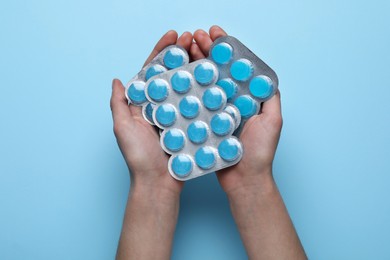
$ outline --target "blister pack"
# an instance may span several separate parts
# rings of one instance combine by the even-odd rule
[[[168,168],[171,175],[178,180],[187,180],[234,165],[241,159],[243,152],[242,144],[236,137],[232,135],[236,128],[240,125],[241,117],[239,110],[234,106],[227,104],[227,97],[223,89],[215,84],[219,77],[219,72],[216,64],[208,59],[202,59],[155,76],[146,82],[145,89],[146,98],[156,106],[152,114],[153,119],[156,125],[163,130],[160,137],[161,147],[171,156],[168,162]]]
[[[176,45],[171,45],[163,49],[163,50],[159,53],[138,73],[127,83],[125,93],[126,97],[130,103],[138,106],[142,106],[142,112],[145,119],[147,121],[151,124],[154,124],[152,117],[151,117],[154,105],[149,103],[146,98],[144,88],[145,90],[145,83],[152,77],[159,74],[167,71],[181,66],[189,63],[189,56],[186,50],[180,46]]]
[[[208,58],[216,63],[219,73],[219,78],[216,84],[223,88],[226,94],[228,102],[235,105],[239,109],[242,119],[241,124],[234,134],[238,136],[243,126],[248,119],[254,115],[259,114],[261,103],[271,98],[276,92],[278,85],[278,79],[276,74],[273,70],[237,39],[231,36],[225,36],[215,40],[210,49]]]

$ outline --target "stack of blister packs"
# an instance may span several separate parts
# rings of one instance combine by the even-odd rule
[[[141,106],[145,120],[161,129],[160,141],[162,149],[171,155],[167,166],[171,175],[175,178],[183,181],[204,175],[233,165],[239,162],[242,157],[244,148],[237,137],[246,121],[251,117],[259,113],[261,103],[269,99],[275,94],[278,84],[278,79],[274,71],[239,41],[235,37],[227,36],[218,39],[211,45],[209,57],[189,63],[188,52],[179,46],[173,45],[167,47],[161,52],[132,79],[126,86],[126,96],[131,104]]]

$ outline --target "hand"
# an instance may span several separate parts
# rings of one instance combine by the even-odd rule
[[[239,137],[243,144],[244,152],[242,159],[237,165],[218,171],[217,176],[222,187],[228,195],[231,210],[246,249],[249,259],[307,259],[302,246],[272,176],[272,164],[279,139],[282,126],[282,121],[280,99],[280,93],[278,92],[271,99],[263,103],[261,114],[251,117],[246,123]],[[209,29],[209,34],[202,30],[197,30],[194,34],[195,43],[191,47],[190,51],[193,58],[198,59],[208,56],[209,49],[213,41],[226,34],[220,27],[214,26]]]
[[[117,259],[170,259],[173,237],[179,210],[179,199],[183,184],[170,176],[167,166],[169,156],[161,149],[157,130],[143,119],[141,108],[128,104],[125,95],[125,90],[121,82],[115,79],[113,83],[113,89],[111,101],[111,107],[114,123],[114,131],[118,144],[130,171],[131,181],[131,186],[117,252]],[[179,37],[175,31],[168,31],[159,41],[145,63],[146,64],[168,45],[175,44],[180,45],[188,51],[193,39],[192,34],[187,32]]]
[[[125,88],[119,80],[114,79],[112,88],[111,107],[114,124],[114,131],[118,144],[130,171],[132,188],[141,189],[166,190],[178,195],[183,188],[183,183],[172,178],[168,172],[168,155],[160,148],[159,134],[155,128],[144,120],[142,115],[141,108],[133,105],[129,106],[125,96]],[[169,45],[176,44],[181,46],[189,52],[193,38],[191,33],[186,32],[178,38],[176,31],[169,31],[161,38],[154,48],[144,65],[148,64],[159,52]]]
[[[272,176],[272,164],[279,139],[282,126],[282,121],[280,99],[280,93],[278,92],[271,99],[263,103],[261,114],[251,117],[246,123],[239,137],[243,144],[244,153],[240,162],[234,166],[218,171],[217,176],[222,187],[228,195],[231,210],[246,249],[249,259],[307,259],[302,246]],[[195,44],[191,45],[190,53],[195,60],[207,56],[211,45],[217,38],[227,34],[218,26],[214,26],[209,29],[209,34],[202,30],[197,30],[194,34]]]
[[[269,185],[273,185],[272,174],[272,165],[281,132],[282,122],[280,97],[280,93],[278,90],[275,95],[269,100],[263,103],[261,114],[254,116],[247,121],[242,131],[240,136],[244,149],[244,153],[240,162],[234,166],[220,171],[216,174],[222,187],[229,196],[235,192],[241,190],[246,190],[250,191],[251,188],[258,189],[268,189]]]
[[[282,122],[280,98],[279,90],[271,99],[263,103],[261,114],[254,116],[247,121],[241,133],[240,138],[243,144],[244,150],[244,154],[241,160],[237,165],[218,171],[217,176],[220,183],[225,192],[229,195],[234,191],[241,188],[246,189],[250,187],[258,188],[272,179],[272,164],[279,139],[282,126]],[[217,26],[212,26],[209,31],[209,34],[202,30],[195,31],[194,36],[195,43],[193,43],[190,49],[190,53],[194,60],[200,59],[208,56],[210,47],[217,38],[227,35],[225,31]]]

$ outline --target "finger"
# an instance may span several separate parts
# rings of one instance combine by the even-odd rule
[[[171,30],[161,37],[161,38],[157,43],[149,56],[145,62],[143,66],[144,66],[150,62],[154,57],[166,47],[168,46],[176,43],[178,35],[176,31],[172,30]]]
[[[191,33],[189,32],[184,32],[178,39],[176,43],[178,45],[184,48],[188,52],[189,52],[193,39],[193,37]]]
[[[194,32],[194,38],[197,44],[202,52],[204,56],[208,56],[209,50],[212,43],[213,43],[208,33],[203,30],[200,29]]]
[[[190,48],[190,54],[193,60],[197,60],[205,58],[205,56],[202,52],[197,44],[198,43],[193,42]]]
[[[214,41],[218,38],[220,37],[227,36],[227,33],[220,27],[216,25],[212,26],[209,30],[209,34],[212,41]]]
[[[128,107],[128,103],[125,94],[125,89],[123,85],[120,80],[116,79],[114,79],[112,83],[112,94],[110,102],[110,105],[114,122],[117,121],[115,122],[126,120],[131,120],[132,116],[131,112]]]
[[[261,111],[263,116],[275,118],[277,117],[281,117],[281,103],[280,92],[281,91],[277,90],[274,96],[270,99],[266,101],[262,104],[262,111]]]

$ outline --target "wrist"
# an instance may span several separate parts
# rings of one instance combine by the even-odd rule
[[[273,193],[277,188],[273,178],[272,171],[271,169],[267,169],[262,172],[255,172],[251,173],[250,171],[243,173],[238,174],[242,177],[237,180],[234,186],[226,190],[225,191],[227,195],[230,202],[238,201],[239,203],[241,200],[248,199],[261,195],[262,196]]]
[[[155,182],[150,180],[153,178],[145,178],[146,182],[137,182],[132,177],[132,180],[122,230],[120,242],[118,249],[117,259],[155,259],[157,254],[159,259],[169,259],[172,245],[173,238],[178,216],[180,203],[179,201],[180,193],[168,188],[168,186],[164,186],[162,181]]]
[[[153,206],[178,204],[180,199],[180,192],[173,189],[167,188],[162,185],[156,184],[158,185],[152,185],[137,183],[131,183],[129,194],[129,199],[140,202],[146,203]]]
[[[257,215],[272,208],[275,200],[279,196],[279,192],[271,174],[251,179],[251,182],[248,182],[247,185],[242,185],[228,192],[227,192],[230,208],[240,232],[251,232],[257,220],[254,220],[252,214]]]
[[[184,183],[177,180],[170,176],[170,174],[165,170],[156,171],[152,170],[144,171],[129,170],[130,178],[131,179],[130,186],[130,194],[141,198],[146,197],[144,198],[156,199],[166,201],[172,201],[179,200],[180,196]]]

